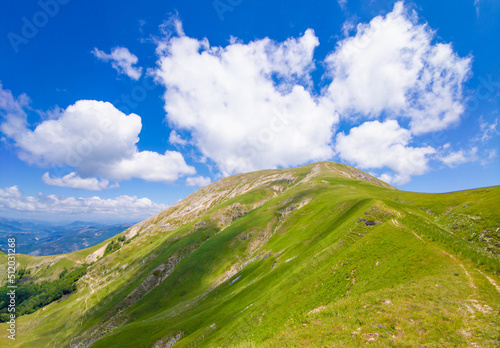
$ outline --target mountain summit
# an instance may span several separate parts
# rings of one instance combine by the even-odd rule
[[[65,255],[37,257],[17,255],[18,267],[29,273],[28,281],[55,281],[84,267],[85,271],[74,277],[76,290],[32,313],[18,317],[17,341],[0,338],[0,345],[26,347],[213,347],[360,346],[371,343],[377,346],[468,346],[494,347],[499,345],[500,273],[500,186],[443,194],[426,194],[401,191],[353,167],[331,162],[321,162],[292,169],[265,170],[228,177],[201,189],[175,205],[94,247]],[[5,332],[8,325],[4,323],[0,327]]]

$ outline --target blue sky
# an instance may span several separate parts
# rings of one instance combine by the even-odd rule
[[[393,1],[316,1],[313,5],[299,1],[250,1],[246,0],[115,2],[64,0],[2,2],[0,14],[0,216],[59,220],[140,220],[171,205],[202,186],[228,175],[266,168],[291,167],[322,160],[331,160],[351,164],[407,191],[442,192],[497,185],[500,177],[499,143],[500,61],[500,4],[494,0],[397,2]]]

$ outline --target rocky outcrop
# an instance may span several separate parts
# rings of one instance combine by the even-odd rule
[[[172,337],[167,337],[162,339],[154,344],[153,348],[169,348],[179,341],[182,336],[183,332],[181,332],[176,335]]]

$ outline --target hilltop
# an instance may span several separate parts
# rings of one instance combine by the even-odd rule
[[[19,317],[16,342],[0,337],[0,346],[34,347],[189,347],[359,346],[369,344],[376,346],[469,346],[492,347],[500,345],[500,186],[442,194],[428,194],[401,191],[353,167],[331,162],[321,162],[297,168],[260,171],[228,177],[203,188],[162,212],[93,247],[68,254],[38,257],[18,254],[17,262],[35,282],[60,280],[62,272],[73,272],[77,290],[30,314]],[[6,279],[5,266],[2,262],[1,279]],[[7,324],[0,324],[0,330],[6,333]]]

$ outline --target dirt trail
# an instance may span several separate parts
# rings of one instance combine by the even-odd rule
[[[89,289],[89,293],[84,297],[85,305],[85,312],[87,312],[88,308],[88,302],[89,298],[97,291],[94,288],[94,286],[96,282],[90,275],[85,275],[84,277],[80,278],[81,281],[88,285]]]
[[[461,261],[454,256],[442,249],[434,245],[433,246],[448,256],[456,263],[462,268],[469,281],[469,284],[471,288],[476,288],[476,284],[475,286],[472,276],[469,273],[466,268]],[[496,283],[496,281],[492,278],[487,275],[480,270],[476,269],[479,273],[485,277],[496,289],[500,294],[500,285]],[[395,219],[392,219],[392,221],[397,227],[402,228],[404,227]],[[410,230],[416,237],[425,242],[422,238],[422,237],[412,230]]]
[[[75,259],[69,255],[72,255],[70,254],[66,254],[65,257],[69,260],[81,265],[84,264],[82,261]]]
[[[470,284],[471,288],[476,288],[475,283],[474,285],[473,279],[461,261],[449,253],[442,249],[434,245],[433,246],[448,256],[462,268],[468,279]],[[500,285],[496,283],[496,281],[492,278],[487,275],[480,270],[476,268],[476,272],[477,271],[487,279],[496,289],[500,294]],[[402,227],[400,223],[397,220],[393,219],[393,223],[398,227]],[[424,241],[417,233],[412,230],[411,231],[412,233],[421,240]]]
[[[476,270],[484,276],[497,290],[500,294],[500,287],[495,281],[495,280],[483,273],[481,270],[477,269]],[[467,276],[470,276],[461,262],[453,256],[443,250],[439,248],[438,249],[445,253],[457,262],[464,270]],[[440,226],[434,223],[433,224],[441,228]],[[416,233],[412,231],[415,235],[416,235]],[[414,213],[409,212],[412,214]]]
[[[475,283],[474,285],[473,279],[465,267],[461,262],[461,261],[457,259],[457,258],[445,251],[443,249],[437,248],[441,250],[441,252],[445,254],[454,260],[463,270],[469,280],[470,284],[470,285],[472,288],[476,288]]]
[[[432,246],[439,250],[441,252],[448,256],[463,269],[464,272],[469,281],[469,284],[471,288],[476,288],[473,279],[461,261],[446,251],[433,244]],[[392,222],[398,227],[403,228],[403,226],[396,219],[392,219]],[[427,242],[423,240],[423,238],[414,231],[410,230],[414,235],[422,241],[427,243]]]
[[[480,270],[478,269],[477,271],[483,275],[497,290],[500,294],[500,287],[496,282],[495,280],[485,274]]]
[[[403,227],[399,222],[398,220],[394,219],[392,219],[393,224],[400,228],[404,228]],[[412,230],[410,230],[416,237],[423,241],[424,241],[419,235]]]

